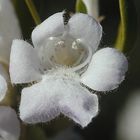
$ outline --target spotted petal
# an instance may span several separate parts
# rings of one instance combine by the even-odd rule
[[[20,135],[20,124],[15,111],[12,108],[4,106],[0,106],[0,139],[3,140],[18,140]]]
[[[92,89],[99,91],[107,91],[112,90],[118,87],[120,83],[124,80],[126,71],[127,71],[128,67],[128,63],[126,57],[120,52],[115,49],[111,48],[105,48],[98,51],[94,54],[89,66],[86,72],[82,75],[81,80],[81,82]]]
[[[11,0],[0,0],[0,61],[2,61],[6,63],[9,63],[10,50],[13,38],[14,39],[19,38],[21,37],[21,33],[18,21],[16,16],[15,13],[13,6],[11,2]]]
[[[65,73],[64,75],[60,74],[61,76],[58,75],[53,73],[52,75],[49,74],[44,76],[43,81],[32,86],[28,88],[23,89],[22,94],[20,106],[20,117],[24,122],[31,123],[46,122],[54,118],[60,114],[61,113],[62,113],[77,123],[84,127],[89,123],[90,123],[93,117],[97,115],[98,109],[98,100],[96,95],[92,95],[89,91],[82,87],[78,81],[73,78],[70,78],[68,74]]]
[[[61,112],[68,117],[83,127],[86,127],[92,120],[92,118],[96,116],[98,112],[98,100],[97,95],[91,93],[85,88],[80,85],[79,82],[67,81],[65,81],[65,85],[64,83],[65,89],[62,90],[63,94],[63,96],[60,101],[59,104]]]
[[[12,83],[16,84],[21,83],[26,83],[34,81],[41,79],[41,68],[38,56],[37,56],[36,52],[32,46],[28,43],[24,41],[20,40],[14,40],[12,46],[11,50],[10,63],[10,74]]]

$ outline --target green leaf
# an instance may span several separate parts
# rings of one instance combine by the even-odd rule
[[[132,0],[119,0],[120,14],[120,26],[119,26],[117,39],[115,45],[115,47],[121,51],[125,52],[126,53],[127,53],[132,50],[136,40],[137,34],[137,15],[136,10],[134,4]]]
[[[87,10],[85,5],[82,0],[77,0],[76,3],[76,12],[87,13]]]

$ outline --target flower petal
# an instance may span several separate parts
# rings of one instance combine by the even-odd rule
[[[13,39],[20,38],[21,36],[21,32],[18,21],[17,17],[16,17],[14,9],[12,4],[10,0],[0,0],[0,61],[4,61],[3,62],[9,63],[9,59],[11,46],[12,42]]]
[[[26,83],[38,80],[42,79],[41,78],[41,74],[40,70],[41,68],[39,60],[35,51],[31,45],[26,42],[22,40],[14,40],[12,46],[11,50],[10,63],[10,74],[12,83],[16,84],[21,83]]]
[[[126,58],[122,53],[115,49],[111,48],[105,48],[98,51],[94,54],[90,64],[86,72],[82,75],[81,80],[81,82],[92,89],[99,91],[107,91],[112,90],[118,87],[120,83],[124,80],[125,74],[128,68],[128,63]]]
[[[69,81],[63,81],[66,83],[63,86],[63,91],[62,89],[63,97],[59,103],[60,109],[63,114],[70,118],[77,123],[83,127],[86,127],[92,120],[92,118],[96,116],[98,112],[98,100],[97,95],[91,93],[85,88],[80,85],[79,82]]]
[[[58,111],[58,106],[57,106],[59,98],[56,87],[54,84],[53,80],[50,80],[46,81],[42,81],[28,88],[24,88],[22,91],[20,107],[20,116],[21,120],[22,120],[27,123],[31,123],[46,122],[51,120],[60,114],[59,109]]]
[[[0,75],[2,75],[3,76],[5,80],[9,80],[9,76],[8,73],[2,64],[0,64]]]
[[[1,135],[2,139],[7,140],[18,140],[20,135],[20,124],[15,111],[12,108],[4,106],[0,106],[0,137]]]
[[[66,72],[62,70],[63,71],[58,71],[55,73],[51,72],[46,75],[43,76],[43,80],[40,82],[28,88],[23,89],[21,98],[20,109],[20,117],[24,122],[31,123],[45,122],[49,121],[57,116],[61,113],[72,119],[77,123],[84,127],[89,123],[90,123],[92,119],[98,112],[98,100],[97,96],[92,94],[87,90],[80,85],[79,81],[75,80],[74,74],[70,75],[69,71]]]
[[[7,88],[7,84],[6,80],[8,80],[8,75],[6,71],[0,63],[0,100],[1,102],[4,98],[6,94],[7,89],[8,87]]]
[[[7,83],[5,79],[3,79],[5,78],[0,75],[0,100],[1,102],[4,98],[6,94],[7,88]]]
[[[55,36],[62,34],[64,30],[63,18],[62,14],[64,13],[62,12],[58,12],[60,13],[57,13],[53,15],[48,18],[34,29],[32,33],[32,40],[35,47],[38,47],[42,45],[46,40],[48,38],[52,36],[54,37]]]
[[[85,45],[85,46],[93,48],[93,52],[97,49],[101,39],[102,35],[102,28],[100,24],[101,23],[98,23],[95,19],[90,16],[86,14],[79,13],[74,15],[73,15],[69,21],[68,26],[69,24],[69,33],[73,38],[80,39],[83,45]]]

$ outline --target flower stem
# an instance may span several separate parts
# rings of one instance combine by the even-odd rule
[[[32,0],[25,0],[26,3],[33,18],[36,25],[40,24],[41,22],[41,20],[38,13]]]
[[[133,48],[135,43],[137,34],[136,35],[137,31],[137,13],[135,7],[134,2],[129,0],[119,0],[120,17],[120,24],[119,26],[117,38],[115,44],[115,48],[116,48],[121,51],[126,53],[130,52]]]
[[[118,37],[116,43],[116,48],[120,50],[121,51],[125,50],[124,49],[124,45],[126,38],[126,15],[125,11],[126,13],[125,8],[125,2],[124,1],[126,0],[119,0],[120,15],[120,21],[121,19],[118,32]]]

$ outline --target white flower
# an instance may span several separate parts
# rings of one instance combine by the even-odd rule
[[[139,140],[140,138],[140,90],[136,90],[138,91],[132,92],[132,95],[130,96],[125,104],[124,108],[123,109],[120,113],[117,120],[117,140]]]
[[[10,51],[12,42],[13,39],[18,38],[21,36],[20,29],[18,23],[17,17],[16,16],[12,5],[10,0],[0,0],[0,101],[4,98],[7,90],[7,81],[9,81],[8,73],[7,72],[4,66],[9,64]]]
[[[12,108],[4,106],[0,106],[0,140],[18,140],[20,135],[20,124],[15,111]]]
[[[20,107],[20,117],[24,122],[31,123],[46,122],[56,117],[61,113],[65,115],[70,118],[83,127],[87,126],[98,113],[98,100],[97,95],[91,93],[85,86],[98,91],[108,91],[117,88],[124,78],[124,75],[127,70],[127,60],[124,55],[115,49],[109,48],[102,49],[96,52],[102,35],[102,28],[98,22],[94,20],[91,16],[84,14],[79,13],[74,15],[69,19],[68,23],[66,23],[67,20],[65,16],[69,17],[66,12],[62,13],[57,13],[53,15],[39,25],[33,30],[32,37],[34,48],[28,43],[24,41],[20,40],[14,40],[12,46],[10,60],[10,71],[11,79],[12,83],[17,84],[33,82],[38,82],[31,86],[23,89],[22,91]]]

